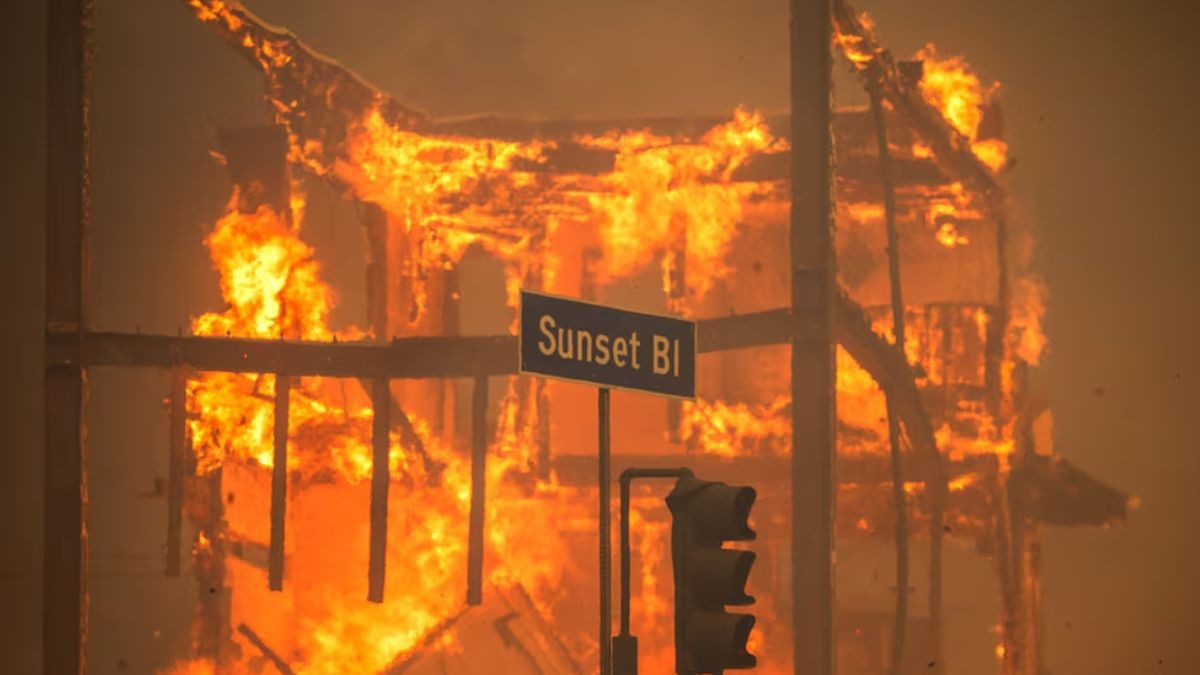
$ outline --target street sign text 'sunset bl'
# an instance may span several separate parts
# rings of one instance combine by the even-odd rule
[[[552,296],[522,291],[520,319],[520,372],[591,383],[605,387],[629,389],[682,398],[694,398],[696,327],[694,322],[663,316],[633,312]]]

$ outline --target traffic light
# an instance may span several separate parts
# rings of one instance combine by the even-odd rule
[[[753,552],[722,548],[723,541],[752,541],[756,535],[746,522],[757,494],[753,488],[732,486],[723,483],[681,477],[666,500],[673,517],[672,550],[675,586],[675,626],[676,672],[680,675],[700,673],[721,673],[727,669],[746,669],[756,667],[756,658],[745,649],[749,634],[755,623],[754,615],[725,612],[726,605],[752,605],[755,599],[745,594],[745,585],[756,556]]]

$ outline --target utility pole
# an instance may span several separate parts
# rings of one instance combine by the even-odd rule
[[[836,456],[835,361],[832,312],[836,280],[833,244],[833,212],[831,103],[832,35],[831,0],[791,0],[790,53],[791,79],[791,298],[794,318],[805,317],[805,330],[795,330],[791,342],[792,416],[792,567],[794,672],[798,675],[833,675],[835,671],[834,613],[834,515],[835,497],[834,461]]]
[[[48,348],[57,342],[56,355],[45,362],[45,438],[43,590],[43,672],[52,675],[75,675],[84,672],[87,627],[85,426],[86,376],[81,360],[83,334],[86,324],[85,306],[87,206],[87,112],[92,14],[92,0],[64,0],[47,3],[47,158],[45,333]]]

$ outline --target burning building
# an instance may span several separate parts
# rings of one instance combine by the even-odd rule
[[[791,671],[795,612],[791,456],[796,452],[788,346],[816,330],[791,293],[789,252],[790,118],[740,108],[722,117],[607,120],[438,117],[406,105],[233,2],[188,0],[187,8],[261,71],[275,125],[222,130],[218,153],[233,183],[227,211],[205,237],[226,306],[194,318],[187,337],[88,333],[81,350],[88,366],[161,366],[173,372],[167,573],[196,576],[193,648],[169,672],[590,673],[598,660],[595,540],[594,402],[586,388],[516,375],[516,343],[508,323],[474,336],[460,326],[497,287],[514,309],[517,289],[527,288],[696,318],[699,323],[698,399],[692,403],[617,396],[616,466],[690,466],[699,474],[758,486],[759,563],[752,579],[759,621],[751,646],[764,673]],[[1054,455],[1046,433],[1052,417],[1029,391],[1029,374],[1047,345],[1041,326],[1046,291],[1014,252],[1004,180],[1008,164],[998,100],[961,59],[943,57],[931,44],[909,61],[895,61],[866,16],[837,1],[832,14],[835,44],[869,96],[870,106],[834,111],[837,285],[831,311],[836,342],[836,537],[841,542],[883,542],[894,546],[896,570],[888,606],[839,606],[835,643],[842,673],[942,672],[944,547],[969,546],[993,563],[1001,612],[995,621],[997,662],[1003,674],[1037,674],[1040,651],[1039,529],[1044,525],[1102,526],[1124,518],[1128,499]],[[336,296],[304,238],[306,181],[331,187],[356,204],[365,236],[368,314],[361,326],[334,326],[328,317]],[[634,632],[642,638],[644,673],[670,672],[669,522],[658,489],[635,494]]]

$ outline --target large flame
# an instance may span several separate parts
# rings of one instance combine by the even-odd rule
[[[736,232],[747,200],[771,193],[770,184],[732,181],[733,173],[754,154],[783,147],[768,131],[760,114],[738,108],[731,122],[712,128],[696,143],[681,143],[645,132],[614,132],[603,136],[580,139],[587,145],[617,150],[613,172],[603,179],[600,190],[587,195],[603,242],[607,275],[620,278],[636,272],[658,257],[663,261],[665,278],[680,272],[671,268],[676,258],[664,252],[683,251],[687,267],[683,275],[692,297],[703,297],[715,281],[730,272],[724,256]],[[665,283],[668,294],[675,290]]]
[[[441,469],[435,482],[423,461],[393,433],[390,440],[390,467],[395,478],[390,511],[400,516],[389,537],[387,602],[373,606],[335,584],[303,591],[319,599],[300,620],[304,652],[289,655],[299,673],[376,672],[416,646],[462,604],[460,597],[443,589],[465,587],[466,526],[470,491],[469,462],[430,432],[424,420],[412,420],[425,451]],[[336,333],[326,324],[333,297],[307,247],[285,217],[264,206],[253,213],[237,212],[235,199],[207,239],[228,308],[196,318],[192,328],[199,334],[275,338],[281,335],[306,339],[351,338],[359,334],[353,330]],[[540,591],[562,576],[559,561],[567,556],[545,504],[559,500],[554,521],[581,517],[581,505],[564,498],[552,483],[540,483],[532,490],[507,480],[508,473],[528,471],[528,452],[520,442],[518,425],[502,425],[489,465],[488,545],[504,554],[490,568],[489,581]],[[370,430],[372,413],[361,394],[346,396],[344,389],[320,378],[302,378],[291,387],[288,430],[288,462],[292,485],[326,482],[356,484],[371,476]],[[189,382],[190,429],[199,472],[205,473],[230,462],[263,468],[272,466],[274,375],[200,373]],[[203,673],[208,661],[180,664],[178,672]],[[244,662],[229,667],[241,673]],[[505,410],[515,407],[509,398]]]
[[[991,102],[999,88],[998,82],[984,88],[978,76],[961,56],[941,57],[934,44],[927,44],[915,56],[924,62],[924,73],[920,83],[920,90],[926,101],[940,112],[953,128],[970,140],[972,149],[980,160],[995,172],[1007,164],[1007,145],[997,138],[980,138],[980,126],[983,121],[985,109]]]

